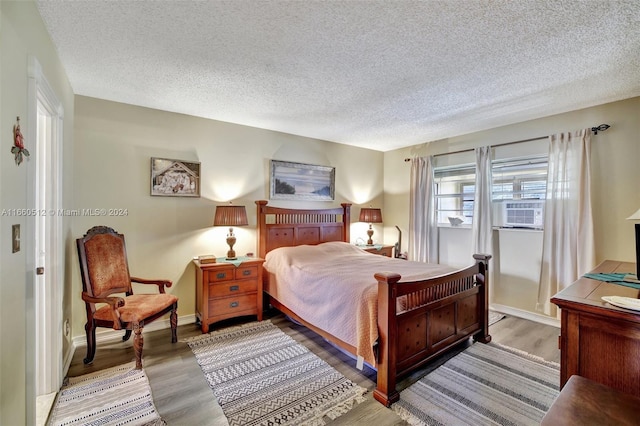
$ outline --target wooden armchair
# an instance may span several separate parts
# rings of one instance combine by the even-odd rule
[[[149,280],[129,276],[129,271],[124,236],[111,228],[103,226],[96,226],[87,231],[84,237],[76,239],[83,287],[82,298],[86,305],[87,321],[85,326],[87,343],[87,355],[83,363],[88,364],[93,362],[96,350],[95,327],[106,327],[118,330],[125,329],[123,341],[128,340],[134,331],[134,349],[137,369],[142,369],[142,357],[143,341],[142,332],[144,325],[170,312],[172,343],[177,342],[177,306],[178,298],[173,295],[165,293],[165,287],[170,287],[173,283],[168,280]],[[132,282],[156,285],[160,294],[133,294]]]

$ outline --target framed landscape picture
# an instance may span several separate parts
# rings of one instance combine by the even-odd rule
[[[329,201],[334,200],[335,192],[335,167],[314,165],[281,161],[271,159],[270,199],[275,199],[298,200],[306,200]]]
[[[197,197],[200,197],[200,162],[190,162],[172,159],[156,158],[151,157],[151,196]]]

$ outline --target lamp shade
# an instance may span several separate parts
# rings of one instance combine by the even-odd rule
[[[217,206],[215,213],[214,221],[213,226],[247,226],[248,224],[247,216],[245,206],[225,205],[221,206]]]
[[[360,212],[359,221],[369,223],[383,223],[382,218],[381,209],[377,208],[361,208]]]
[[[635,226],[635,232],[636,254],[636,276],[625,276],[624,281],[628,281],[636,283],[640,283],[640,223],[636,223]],[[640,222],[640,209],[626,219],[628,220],[634,220],[632,221]]]
[[[633,214],[626,219],[628,220],[640,220],[640,209]]]

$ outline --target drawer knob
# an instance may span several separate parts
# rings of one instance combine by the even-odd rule
[[[233,308],[234,308],[239,306],[239,302],[235,301],[235,302],[230,303],[230,307]]]
[[[221,272],[217,274],[217,279],[224,279],[226,276],[226,272]]]
[[[229,287],[229,291],[237,291],[239,290],[239,286],[237,285],[233,285]]]
[[[244,276],[251,275],[251,271],[249,270],[244,270],[243,273]]]

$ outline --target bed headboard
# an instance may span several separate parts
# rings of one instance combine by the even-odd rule
[[[350,203],[342,203],[340,208],[320,209],[295,209],[267,206],[268,201],[264,200],[256,200],[257,210],[257,222],[258,256],[262,258],[271,250],[281,247],[308,244],[312,245],[332,241],[350,241]]]

